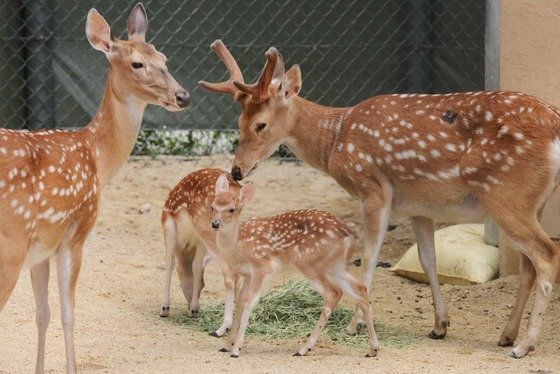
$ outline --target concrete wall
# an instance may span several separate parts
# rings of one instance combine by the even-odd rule
[[[535,95],[552,104],[560,107],[560,1],[546,0],[501,0],[500,19],[500,88],[507,90],[516,90]],[[543,227],[551,237],[560,238],[560,192],[557,190],[545,207],[541,221]],[[517,272],[518,257],[509,247],[506,239],[502,234],[500,238],[501,260],[500,268],[501,276]]]

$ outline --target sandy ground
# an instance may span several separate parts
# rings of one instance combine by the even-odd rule
[[[230,167],[232,158],[214,157],[192,160],[165,158],[154,160],[134,157],[105,190],[101,214],[93,233],[86,245],[83,265],[78,284],[75,338],[78,367],[83,372],[136,373],[229,372],[416,372],[439,371],[512,372],[546,373],[560,371],[560,304],[558,291],[554,292],[538,349],[528,357],[518,360],[506,356],[508,349],[495,345],[506,321],[516,293],[517,277],[513,276],[476,286],[443,286],[444,297],[449,309],[451,324],[447,338],[438,342],[425,337],[431,329],[433,318],[429,287],[394,275],[385,269],[378,268],[371,297],[375,318],[396,330],[415,337],[413,344],[405,348],[381,347],[378,358],[364,358],[365,350],[338,345],[323,338],[310,356],[301,358],[291,356],[299,347],[308,331],[302,331],[302,338],[285,341],[263,341],[249,336],[238,360],[217,351],[223,345],[218,339],[159,316],[164,276],[163,264],[164,252],[159,217],[167,192],[187,173],[203,167]],[[340,215],[362,236],[361,220],[357,202],[339,188],[333,180],[306,166],[268,160],[252,178],[257,186],[257,197],[245,210],[246,215],[265,215],[303,207],[327,209]],[[0,316],[0,373],[28,373],[34,370],[36,343],[33,299],[28,271],[24,271],[14,292]],[[47,339],[46,372],[58,373],[65,371],[65,358],[55,274],[52,274],[50,301],[52,316]],[[409,222],[397,220],[398,228],[388,234],[382,253],[382,259],[395,262],[414,240]],[[222,279],[214,262],[207,269],[201,307],[223,295]],[[175,275],[173,277],[171,315],[186,314],[186,306]],[[140,214],[137,209],[146,202],[152,206],[148,213]],[[521,330],[526,326],[527,312]]]

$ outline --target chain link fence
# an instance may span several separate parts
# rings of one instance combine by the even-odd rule
[[[212,41],[221,37],[237,60],[247,82],[257,78],[264,64],[264,51],[275,45],[283,55],[287,67],[297,63],[301,66],[303,79],[302,96],[325,105],[348,106],[379,93],[410,92],[440,93],[484,88],[484,44],[485,2],[457,0],[386,0],[380,1],[344,0],[286,0],[282,1],[244,0],[149,0],[144,2],[150,21],[147,39],[168,57],[169,70],[192,95],[192,106],[187,112],[173,113],[151,106],[146,110],[143,128],[195,130],[230,130],[236,128],[236,119],[240,109],[229,96],[209,93],[197,86],[198,80],[221,81],[227,77],[226,69],[209,48]],[[130,1],[36,0],[0,0],[0,126],[12,128],[72,128],[84,126],[94,114],[102,96],[107,62],[103,54],[91,49],[84,32],[87,11],[93,6],[106,18],[115,37],[126,38],[126,20],[134,4]]]

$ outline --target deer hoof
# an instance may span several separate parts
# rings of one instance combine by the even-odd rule
[[[428,335],[428,336],[430,339],[439,340],[444,339],[446,335],[446,332],[441,333],[443,334],[437,334],[433,329]]]

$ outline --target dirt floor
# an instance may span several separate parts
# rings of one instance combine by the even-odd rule
[[[164,252],[159,216],[168,191],[187,173],[203,167],[229,168],[232,160],[224,156],[191,160],[180,158],[164,158],[156,160],[133,158],[104,191],[101,214],[85,249],[84,262],[78,283],[75,338],[78,367],[82,372],[137,373],[232,372],[248,373],[303,372],[404,372],[453,371],[544,373],[560,372],[560,293],[555,290],[537,350],[525,358],[516,360],[507,356],[508,349],[499,347],[496,343],[514,302],[518,277],[513,276],[476,286],[443,286],[444,297],[449,309],[451,324],[447,338],[437,341],[425,337],[431,329],[433,317],[429,287],[394,275],[382,267],[377,270],[371,299],[376,320],[414,338],[412,344],[403,348],[386,347],[381,338],[378,358],[364,358],[366,350],[348,347],[322,339],[308,357],[292,357],[308,332],[303,330],[301,338],[285,341],[264,341],[248,336],[239,360],[217,351],[223,344],[219,340],[175,322],[173,316],[186,314],[186,307],[175,273],[172,286],[171,318],[163,319],[158,316],[162,297],[164,274]],[[340,215],[362,236],[361,217],[357,202],[344,192],[332,179],[306,166],[268,160],[251,179],[256,183],[257,196],[245,209],[245,215],[267,215],[290,209],[312,207],[329,210]],[[24,271],[14,292],[0,316],[0,373],[28,373],[34,370],[36,346],[35,310],[28,271]],[[47,339],[46,372],[58,373],[65,371],[65,358],[55,274],[51,274],[50,301],[52,316]],[[387,235],[381,259],[395,262],[414,241],[408,221],[395,221],[400,225]],[[224,295],[221,276],[215,262],[207,268],[200,308]],[[140,215],[138,208],[145,204],[152,206],[149,212]],[[526,326],[527,313],[522,325],[522,334]]]

